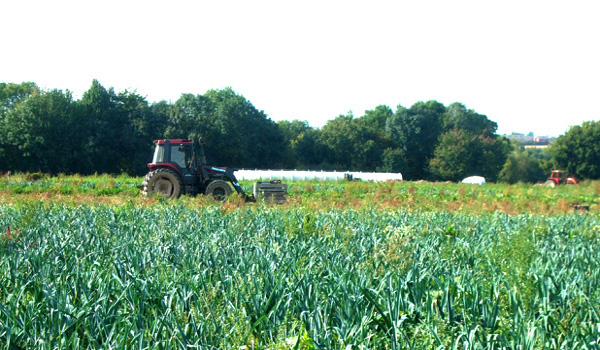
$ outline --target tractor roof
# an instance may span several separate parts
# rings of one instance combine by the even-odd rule
[[[193,142],[192,140],[182,139],[168,139],[169,143],[173,145],[188,144],[192,144]],[[153,142],[159,145],[164,145],[166,140],[162,139],[160,140],[156,140]]]

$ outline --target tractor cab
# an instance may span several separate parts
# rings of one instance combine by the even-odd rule
[[[168,139],[164,140],[155,140],[156,145],[152,162],[148,164],[149,170],[152,171],[159,168],[169,168],[179,175],[184,186],[195,185],[198,180],[198,168],[195,151],[194,150],[193,141],[180,139]]]
[[[151,170],[158,165],[173,164],[178,169],[194,168],[195,162],[195,156],[193,146],[193,142],[189,140],[175,139],[171,140],[155,140],[156,146],[152,162],[148,164]]]

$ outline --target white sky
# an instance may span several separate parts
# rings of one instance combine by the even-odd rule
[[[283,1],[216,1],[113,1],[26,1],[0,0],[0,82],[32,81],[45,88],[70,89],[78,99],[95,78],[106,88],[135,90],[149,101],[177,100],[182,93],[204,94],[207,90],[231,87],[274,120],[307,120],[313,126],[320,127],[328,120],[352,110],[357,117],[383,103],[395,110],[398,104],[408,107],[418,101],[436,100],[447,105],[460,102],[498,123],[500,133],[533,131],[537,135],[561,135],[572,125],[600,118],[600,1],[526,1],[447,0],[413,1]]]

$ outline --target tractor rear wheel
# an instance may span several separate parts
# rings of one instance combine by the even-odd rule
[[[168,199],[173,199],[178,198],[181,193],[182,185],[180,177],[172,170],[165,168],[161,168],[148,173],[144,178],[142,191],[143,195],[148,196],[152,193],[156,194]]]
[[[205,195],[211,195],[214,199],[218,201],[223,201],[232,194],[232,190],[228,183],[222,180],[215,180],[210,182],[205,191]]]

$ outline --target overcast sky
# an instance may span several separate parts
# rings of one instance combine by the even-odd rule
[[[97,78],[104,87],[114,87],[116,91],[135,90],[149,101],[177,100],[182,93],[204,94],[207,90],[231,87],[274,120],[307,120],[312,126],[320,127],[328,120],[351,111],[358,117],[379,105],[410,107],[416,101],[436,100],[446,105],[457,101],[498,123],[500,133],[518,132],[557,136],[586,120],[600,120],[600,1],[511,1],[453,1],[443,0],[421,1],[247,1],[112,1],[18,1],[0,0],[0,28],[2,35],[0,58],[0,82],[34,81],[43,88],[69,90],[79,99]]]

